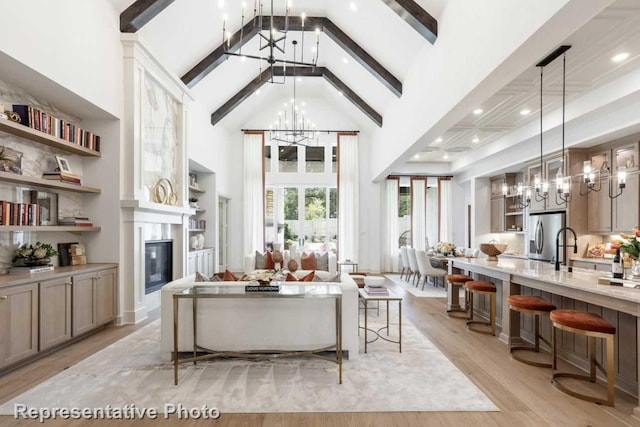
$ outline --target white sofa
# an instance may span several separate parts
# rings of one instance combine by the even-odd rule
[[[323,280],[327,280],[334,277],[338,274],[337,267],[337,258],[335,253],[328,251],[328,271],[315,270],[317,276]],[[301,253],[295,251],[292,253],[288,250],[282,251],[284,260],[282,266],[283,270],[287,268],[287,264],[291,257],[298,263],[298,267],[301,268]],[[256,263],[255,256],[255,252],[244,256],[244,272],[248,273],[256,271],[255,264]],[[312,270],[306,270],[298,269],[295,273],[296,277],[300,278],[307,274]]]
[[[263,299],[259,298],[231,299],[211,299],[198,300],[198,344],[207,348],[226,351],[259,350],[309,350],[335,344],[335,299]],[[172,360],[173,344],[173,294],[194,285],[217,286],[224,284],[243,286],[246,282],[194,282],[196,274],[170,282],[161,288],[161,357],[164,362]],[[341,275],[341,282],[337,282],[342,292],[342,317],[343,339],[342,345],[346,357],[353,359],[358,357],[359,349],[358,326],[358,287],[349,274],[345,273]],[[192,333],[192,307],[190,299],[181,299],[179,309],[179,351],[193,351]],[[308,286],[323,284],[311,282],[299,282]]]

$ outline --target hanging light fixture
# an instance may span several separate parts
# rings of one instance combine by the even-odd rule
[[[223,21],[223,47],[225,56],[239,56],[242,60],[251,59],[260,60],[260,73],[262,73],[262,61],[266,61],[271,72],[269,82],[283,84],[286,80],[286,72],[284,73],[282,81],[276,81],[273,66],[279,64],[285,68],[289,65],[316,67],[319,54],[319,28],[315,28],[316,39],[311,62],[304,62],[304,52],[305,14],[301,13],[301,61],[296,61],[295,55],[293,60],[289,60],[284,57],[276,57],[277,52],[286,55],[286,40],[289,29],[289,15],[291,7],[291,0],[285,0],[285,14],[283,28],[277,28],[273,5],[274,1],[270,0],[269,29],[263,29],[263,20],[267,18],[263,16],[263,0],[254,0],[254,8],[253,25],[258,28],[259,50],[268,49],[268,55],[255,55],[242,53],[242,48],[244,35],[245,3],[242,3],[240,41],[240,48],[238,52],[231,51],[231,33],[226,30],[226,16]]]
[[[565,108],[566,86],[566,51],[572,46],[566,46],[566,48],[563,52],[563,69],[562,92],[562,154],[561,152],[562,165],[556,177],[556,204],[560,205],[571,202],[571,176],[563,176],[562,170],[566,170],[565,155]]]
[[[289,113],[289,103],[284,103],[284,110],[278,112],[278,117],[274,124],[269,126],[270,132],[270,139],[276,141],[290,145],[295,145],[308,146],[315,138],[315,146],[318,146],[318,133],[314,126],[316,124],[305,118],[305,103],[298,105],[296,94],[296,65],[294,62],[293,69],[293,97],[290,103],[291,108]],[[297,40],[292,41],[294,53],[294,61],[296,56],[296,50]]]
[[[543,151],[543,98],[543,72],[544,66],[539,64],[536,66],[540,67],[540,171],[534,175],[534,181],[535,197],[536,201],[541,202],[548,199],[549,182],[544,178]]]
[[[617,189],[614,194],[613,178],[610,167],[606,166],[593,170],[590,159],[583,162],[583,181],[586,187],[586,191],[580,190],[580,195],[584,196],[589,194],[591,192],[599,192],[602,187],[602,182],[600,177],[603,172],[607,174],[608,195],[610,199],[614,199],[620,196],[626,187],[626,168],[622,166],[617,167]]]

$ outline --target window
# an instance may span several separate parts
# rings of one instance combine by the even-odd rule
[[[337,148],[338,147],[334,146],[332,148],[332,171],[333,173],[337,173]]]
[[[400,185],[398,191],[398,219],[399,241],[399,246],[411,246],[411,190],[410,186],[404,186]]]
[[[290,173],[296,173],[298,168],[298,147],[294,145],[294,146],[278,146],[279,164],[279,172]]]
[[[325,166],[325,147],[305,147],[306,162],[305,163],[305,171],[309,173],[323,173]]]

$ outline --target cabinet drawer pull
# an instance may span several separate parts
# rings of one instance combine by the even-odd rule
[[[7,300],[8,298],[8,296],[2,296],[1,295],[0,300]]]
[[[71,281],[67,281],[66,283],[65,281],[65,285],[70,286],[72,285],[72,282]]]

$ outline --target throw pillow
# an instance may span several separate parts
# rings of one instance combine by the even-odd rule
[[[256,250],[255,255],[255,269],[265,269],[265,265],[266,259],[265,255],[264,255]]]
[[[328,253],[323,251],[322,256],[319,252],[315,254],[316,258],[316,268],[319,270],[325,271],[329,271],[328,258]]]
[[[311,271],[311,272],[304,276],[299,279],[294,275],[292,273],[288,273],[286,279],[287,282],[291,282],[295,281],[302,282],[310,282],[314,281],[315,273],[315,271]]]
[[[295,272],[298,268],[298,264],[296,260],[292,259],[288,262],[287,266],[288,270],[292,272]]]
[[[195,282],[208,282],[209,280],[209,278],[203,275],[199,272],[196,272],[195,278]]]
[[[308,253],[304,252],[301,256],[301,264],[302,270],[315,270],[317,269],[316,258],[315,253],[312,252]]]
[[[337,275],[333,277],[328,278],[323,280],[322,277],[316,274],[315,273],[313,281],[316,282],[335,282],[339,283],[341,280],[340,274]]]
[[[228,270],[225,270],[224,275],[222,280],[225,281],[238,281],[238,277]]]
[[[272,252],[267,251],[266,253],[265,251],[265,258],[264,269],[271,270],[275,269],[275,263],[274,261]]]

